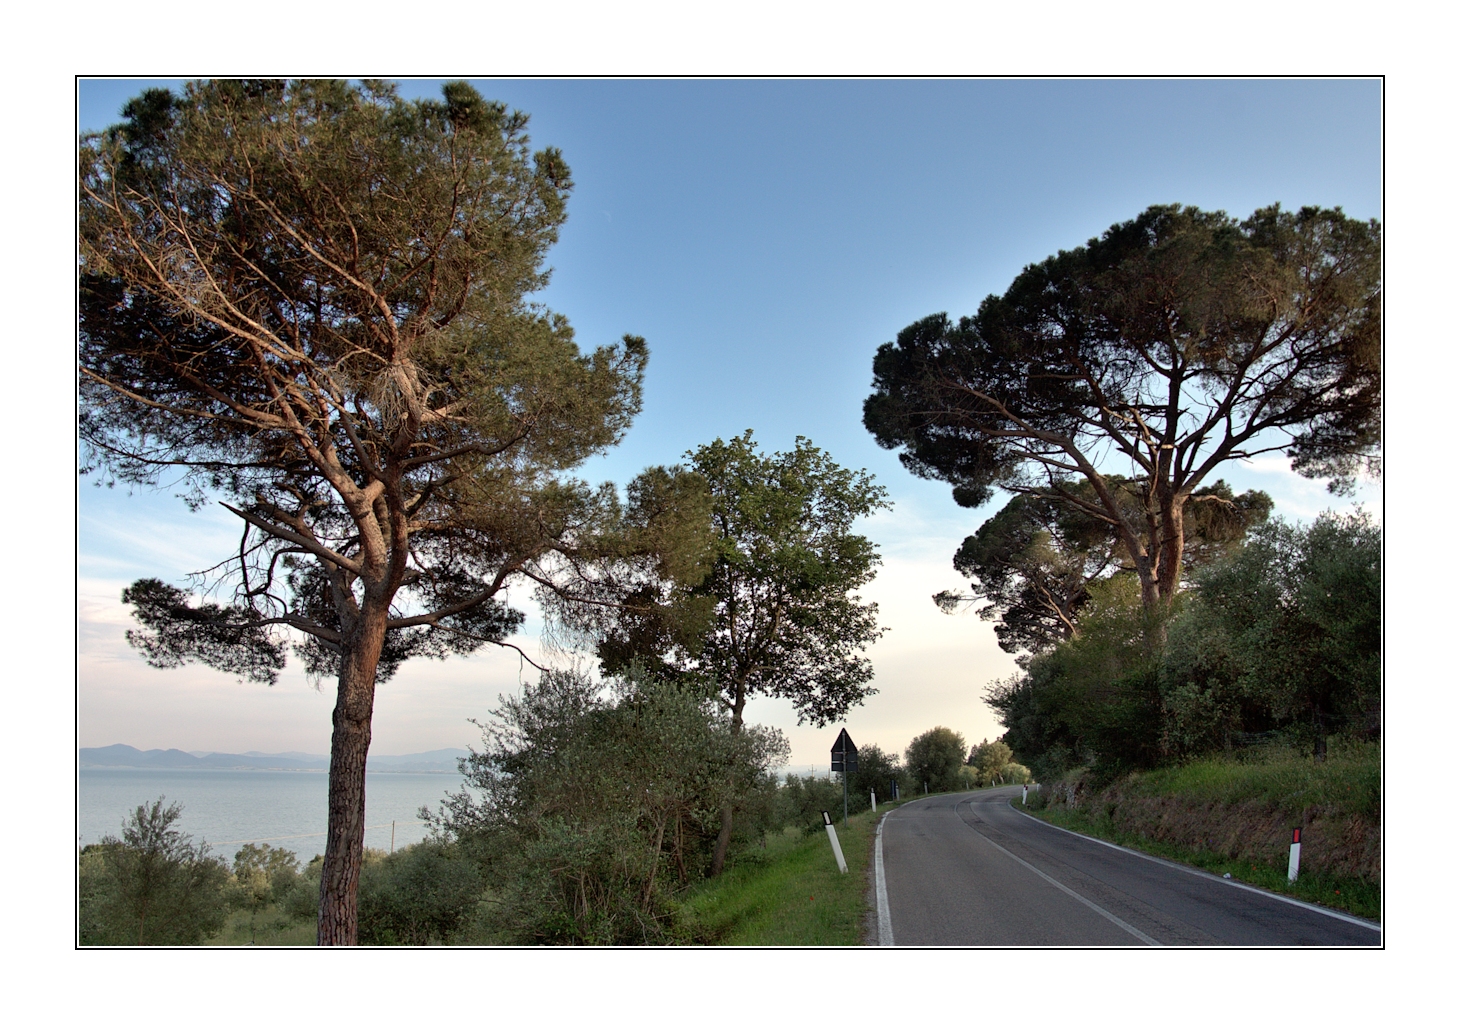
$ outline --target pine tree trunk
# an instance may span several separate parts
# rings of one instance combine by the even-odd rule
[[[355,945],[358,941],[358,889],[363,857],[366,761],[370,742],[376,672],[383,643],[389,606],[364,610],[342,653],[337,702],[334,712],[328,799],[327,844],[322,868],[317,939],[318,945]]]

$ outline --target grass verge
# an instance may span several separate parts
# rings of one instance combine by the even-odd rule
[[[314,919],[302,920],[290,916],[277,907],[268,907],[258,912],[256,918],[248,911],[242,910],[231,913],[218,933],[204,941],[205,946],[314,946],[317,938],[317,924]]]
[[[1230,874],[1233,879],[1265,890],[1339,910],[1378,922],[1381,912],[1381,890],[1379,884],[1362,878],[1301,870],[1297,882],[1289,885],[1286,876],[1286,867],[1229,858],[1215,852],[1192,849],[1154,840],[1122,830],[1111,824],[1108,817],[1077,809],[1045,808],[1036,810],[1011,802],[1015,809],[1070,830],[1221,875]]]
[[[825,829],[803,834],[793,828],[780,835],[768,836],[765,848],[742,859],[719,877],[697,885],[685,896],[682,906],[686,931],[680,942],[690,944],[788,946],[842,946],[863,944],[863,920],[867,911],[866,882],[878,817],[896,805],[884,802],[875,815],[869,810],[851,816],[847,825],[835,824],[848,867],[846,875],[839,872]]]

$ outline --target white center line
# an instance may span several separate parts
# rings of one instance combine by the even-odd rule
[[[1162,946],[1158,941],[1077,893],[989,838],[965,820],[958,816],[978,836],[1061,891],[1070,896],[1138,939],[1150,946]],[[953,807],[957,815],[957,804]]]

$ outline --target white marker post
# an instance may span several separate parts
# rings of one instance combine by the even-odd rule
[[[870,792],[871,798],[871,810],[875,815],[877,808],[877,802],[875,792],[875,788]]]
[[[839,869],[842,874],[847,873],[847,867],[830,814],[823,811],[824,822]]]
[[[1295,827],[1293,831],[1293,839],[1291,844],[1288,868],[1288,880],[1290,884],[1296,882],[1299,871],[1301,844],[1301,827]]]
[[[1027,805],[1027,798],[1029,789],[1027,784],[1024,784],[1022,793],[1021,804]]]

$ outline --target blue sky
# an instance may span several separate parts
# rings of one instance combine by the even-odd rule
[[[586,348],[631,332],[647,337],[651,355],[643,412],[621,447],[583,467],[589,478],[625,481],[645,465],[677,461],[688,448],[750,428],[766,448],[779,449],[806,435],[845,465],[867,468],[891,490],[895,508],[864,525],[886,561],[868,596],[880,603],[890,634],[871,651],[881,691],[847,720],[853,738],[899,752],[916,733],[940,724],[977,740],[1001,731],[979,698],[986,683],[1013,670],[987,623],[939,614],[927,596],[965,582],[950,569],[953,550],[998,504],[975,511],[956,508],[943,484],[914,480],[859,424],[874,350],[910,322],[933,312],[971,313],[986,293],[1003,291],[1024,265],[1077,244],[1154,203],[1182,202],[1243,216],[1264,204],[1342,206],[1352,217],[1382,216],[1381,89],[1376,81],[1141,80],[892,81],[518,80],[477,82],[483,94],[530,113],[534,144],[561,147],[577,182],[542,302],[569,317]],[[176,499],[81,489],[78,581],[80,601],[79,742],[224,750],[327,750],[331,694],[312,691],[292,670],[273,690],[250,687],[202,669],[151,671],[124,644],[120,587],[143,574],[173,579],[217,561],[237,540],[226,513],[188,514]],[[453,662],[412,664],[379,693],[374,749],[384,754],[466,745],[476,734],[465,718],[483,715],[519,678],[516,657],[497,652]],[[1319,484],[1295,478],[1272,457],[1224,475],[1236,486],[1268,489],[1280,514],[1305,520],[1333,503]],[[837,730],[797,729],[788,706],[763,700],[748,715],[787,731],[795,765],[820,764]],[[104,127],[147,82],[82,81],[78,117],[82,131]],[[406,96],[436,95],[439,81],[403,81]],[[1370,486],[1358,496],[1378,514],[1378,488]]]

